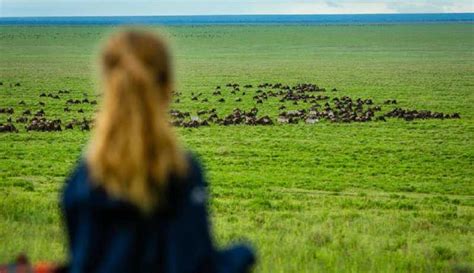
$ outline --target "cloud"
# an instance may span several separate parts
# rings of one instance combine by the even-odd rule
[[[335,8],[341,7],[340,3],[338,3],[335,1],[326,1],[326,4],[328,7]]]
[[[420,0],[418,1],[392,1],[387,4],[388,9],[392,10],[396,13],[433,13],[456,12],[472,12],[474,9],[474,5],[472,0],[460,0],[456,1],[446,0]]]

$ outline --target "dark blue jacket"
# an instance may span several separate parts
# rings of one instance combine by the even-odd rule
[[[234,273],[247,272],[255,260],[254,254],[248,247],[241,245],[218,251],[214,246],[210,234],[207,207],[207,186],[203,178],[202,171],[199,163],[193,156],[189,156],[190,171],[185,179],[170,178],[167,191],[167,205],[148,216],[144,216],[140,210],[129,202],[112,198],[100,187],[93,186],[85,160],[80,161],[68,179],[64,191],[62,203],[68,235],[70,259],[69,266],[69,273],[137,273],[141,272],[180,273],[196,273],[200,272],[221,273]]]

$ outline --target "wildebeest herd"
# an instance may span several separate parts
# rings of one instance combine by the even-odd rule
[[[448,114],[423,110],[397,108],[398,102],[394,99],[389,99],[380,104],[375,103],[373,99],[352,98],[348,96],[337,96],[338,92],[336,88],[328,90],[312,83],[303,83],[292,86],[279,83],[262,83],[256,86],[248,84],[242,86],[237,83],[227,83],[224,87],[216,86],[208,96],[202,93],[191,93],[190,100],[194,102],[205,103],[212,105],[209,109],[198,110],[195,114],[175,109],[170,110],[170,121],[174,126],[193,128],[213,125],[264,125],[305,123],[306,124],[315,124],[322,121],[326,121],[339,123],[385,121],[389,118],[398,118],[410,121],[417,119],[457,119],[461,117],[459,113]],[[0,132],[18,132],[20,127],[24,127],[27,132],[33,131],[50,132],[66,130],[78,128],[87,132],[93,125],[93,120],[88,118],[74,119],[64,122],[58,118],[46,118],[46,111],[42,108],[46,105],[42,100],[35,104],[41,108],[39,110],[25,109],[15,119],[16,110],[11,106],[0,109],[0,115],[7,115],[6,123],[0,123]],[[236,107],[229,113],[219,115],[216,107],[227,100],[237,104],[241,102],[244,96],[251,96],[254,106],[248,110],[242,110]],[[63,109],[65,113],[75,112],[84,114],[84,109],[71,109],[73,105],[96,105],[98,101],[88,99],[85,94],[82,98],[69,98],[65,100]],[[259,106],[273,99],[278,105],[278,114],[275,118],[268,115],[259,115]],[[53,94],[44,92],[39,93],[40,99],[49,99],[60,100],[63,95],[70,96],[71,90],[60,90]],[[179,105],[184,95],[180,92],[174,92],[174,106]],[[17,102],[23,108],[28,105],[24,100]],[[382,114],[382,107],[388,106],[391,110]],[[290,107],[299,109],[289,110]],[[15,86],[20,86],[18,82]]]

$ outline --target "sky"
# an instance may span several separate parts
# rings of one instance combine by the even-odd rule
[[[218,15],[241,14],[361,14],[384,13],[429,13],[474,12],[474,0],[371,0],[299,0],[293,1],[285,0],[153,0],[0,0],[0,17],[49,16],[118,16],[147,15]]]

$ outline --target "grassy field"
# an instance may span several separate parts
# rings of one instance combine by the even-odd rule
[[[258,272],[474,272],[474,24],[424,25],[314,26],[228,26],[168,27],[164,29],[173,46],[177,69],[178,89],[183,95],[180,103],[172,107],[192,111],[216,107],[219,113],[226,113],[237,107],[247,110],[255,105],[250,91],[241,102],[234,102],[234,95],[224,92],[227,103],[217,103],[211,94],[215,87],[230,82],[255,85],[262,82],[280,82],[288,84],[312,82],[327,88],[341,90],[331,95],[370,98],[379,104],[388,99],[397,99],[399,107],[437,111],[448,113],[459,112],[462,119],[406,121],[392,118],[386,122],[352,123],[332,123],[262,126],[213,126],[194,129],[178,129],[184,143],[201,156],[211,185],[213,222],[216,238],[220,245],[243,238],[251,241],[259,251]],[[25,251],[35,260],[66,260],[66,249],[58,201],[63,182],[87,141],[89,133],[78,130],[46,133],[25,131],[21,125],[19,133],[0,133],[0,261],[10,261],[19,251]],[[93,116],[93,105],[71,106],[75,110],[83,108],[85,113],[63,113],[64,101],[69,98],[95,97],[94,59],[99,41],[111,29],[104,27],[0,27],[0,107],[15,107],[15,119],[26,109],[39,110],[38,102],[43,100],[47,118],[73,119]],[[277,115],[279,102],[269,102],[258,106],[262,114]],[[41,92],[52,93],[65,88],[73,90],[59,100],[38,97]],[[191,101],[191,92],[201,92],[210,99],[208,103]],[[301,109],[301,105],[287,104],[288,109]],[[0,124],[10,115],[0,114]],[[394,107],[382,105],[384,111]],[[9,86],[20,81],[21,86]],[[23,99],[27,105],[17,105]]]

